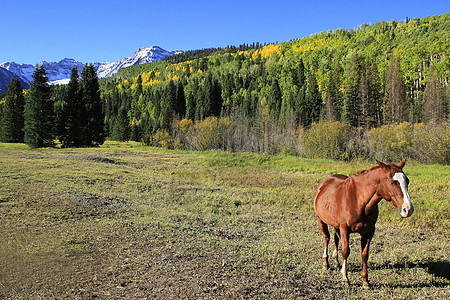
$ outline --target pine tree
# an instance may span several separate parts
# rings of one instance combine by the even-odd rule
[[[268,105],[271,113],[273,117],[277,120],[279,119],[282,101],[282,95],[278,80],[275,77],[272,81],[271,89],[270,94],[268,101]]]
[[[202,96],[197,104],[200,119],[203,119],[209,116],[213,115],[213,100],[214,102],[213,95],[214,91],[213,90],[213,81],[212,76],[210,72],[209,71],[204,81],[203,86]]]
[[[309,125],[313,122],[319,122],[322,106],[322,98],[319,89],[318,83],[314,73],[311,73],[308,79],[306,98],[308,109],[309,115],[308,113],[307,125]]]
[[[306,82],[305,69],[304,65],[303,60],[304,59],[300,58],[299,64],[297,68],[297,83],[299,88],[303,87],[304,86]]]
[[[25,98],[23,94],[23,90],[19,79],[13,77],[8,85],[8,90],[5,99],[2,118],[0,123],[0,127],[1,141],[9,143],[22,143],[24,140],[24,114]]]
[[[152,101],[154,108],[152,119],[152,132],[155,133],[160,127],[161,104],[162,100],[160,99],[162,98],[161,94],[159,90],[155,90],[153,94]]]
[[[305,86],[302,86],[299,90],[295,99],[294,110],[295,108],[297,122],[301,124],[303,126],[307,126],[308,124],[307,119],[308,121],[307,113],[308,115],[308,108],[306,100],[306,91]]]
[[[169,129],[171,124],[172,118],[175,111],[174,109],[176,100],[176,88],[174,83],[171,79],[168,84],[164,91],[164,96],[161,102],[160,127],[164,129]]]
[[[63,147],[72,147],[81,146],[82,134],[82,125],[81,121],[86,112],[85,111],[85,107],[81,100],[79,81],[78,71],[77,67],[73,67],[71,71],[71,75],[70,80],[67,86],[67,91],[65,99],[63,106],[62,114],[63,118],[63,125],[62,132],[60,138]]]
[[[186,114],[186,101],[184,92],[184,88],[183,84],[181,80],[178,80],[177,86],[176,89],[176,96],[175,111],[182,119]]]
[[[355,127],[359,126],[360,118],[361,110],[360,112],[361,98],[361,91],[360,89],[362,74],[363,67],[361,58],[357,55],[353,55],[351,62],[349,72],[345,88],[344,102],[342,112],[342,120]]]
[[[85,110],[85,115],[80,117],[80,127],[82,130],[81,144],[87,146],[104,144],[103,143],[105,139],[104,126],[104,114],[100,94],[98,79],[95,70],[93,63],[89,65],[86,65],[81,74],[81,78],[80,85],[82,102]]]
[[[219,116],[221,112],[223,102],[221,94],[222,94],[220,85],[217,79],[211,77],[211,88],[209,92],[209,96],[211,100],[211,115],[215,116]]]
[[[128,141],[130,136],[130,128],[129,121],[126,108],[123,105],[119,110],[117,117],[116,117],[113,129],[113,133],[112,137],[114,140],[121,141]]]
[[[48,147],[54,145],[55,132],[54,131],[54,105],[51,96],[51,88],[50,88],[44,67],[42,66],[37,66],[33,76],[33,82],[32,82],[25,102],[24,117],[24,139],[25,143],[34,148],[41,147]]]
[[[338,70],[334,69],[330,73],[330,75],[327,87],[326,118],[329,121],[340,121],[340,113],[341,99],[341,95],[339,91],[339,74]]]
[[[198,84],[196,80],[194,78],[186,87],[186,119],[195,120],[196,110],[197,94],[198,88]]]

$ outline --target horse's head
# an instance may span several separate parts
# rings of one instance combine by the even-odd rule
[[[402,170],[406,162],[406,159],[404,159],[398,164],[385,164],[376,160],[385,175],[381,180],[377,191],[383,198],[392,203],[394,207],[398,209],[399,213],[403,218],[411,216],[414,210],[414,208],[410,200],[410,197],[408,193],[408,188],[409,180],[406,176]]]

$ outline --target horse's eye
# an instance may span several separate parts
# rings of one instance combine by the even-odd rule
[[[391,184],[394,185],[395,185],[397,181],[391,181]]]

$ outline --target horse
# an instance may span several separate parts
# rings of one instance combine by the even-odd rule
[[[319,222],[319,227],[323,233],[325,244],[323,268],[329,269],[328,256],[328,245],[330,238],[328,225],[335,228],[333,257],[336,268],[340,268],[338,257],[339,240],[341,240],[343,261],[341,271],[343,284],[350,285],[347,275],[347,260],[350,254],[349,241],[349,233],[359,233],[361,237],[361,253],[363,267],[362,272],[363,288],[369,289],[370,285],[368,280],[367,265],[369,254],[369,246],[374,234],[378,213],[378,204],[383,198],[391,203],[398,211],[402,218],[410,217],[414,210],[408,191],[409,180],[403,171],[407,159],[403,159],[399,164],[385,164],[377,160],[378,165],[368,170],[362,170],[350,176],[339,174],[328,176],[320,182],[317,188],[314,201],[314,210]]]

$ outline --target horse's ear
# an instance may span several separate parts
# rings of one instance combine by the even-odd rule
[[[376,161],[380,167],[384,168],[388,166],[382,162],[381,162],[377,160]]]
[[[403,168],[406,162],[406,158],[404,158],[400,163],[395,166],[399,167],[401,170]]]

